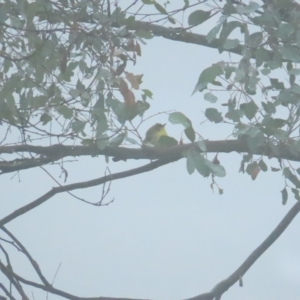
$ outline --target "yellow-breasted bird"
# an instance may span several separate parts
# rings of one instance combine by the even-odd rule
[[[158,123],[154,125],[147,130],[145,140],[144,138],[143,145],[145,145],[150,144],[154,146],[158,146],[159,144],[159,139],[163,136],[168,136],[165,127],[166,124],[162,124]]]

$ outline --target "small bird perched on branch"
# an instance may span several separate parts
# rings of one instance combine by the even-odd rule
[[[150,144],[154,146],[158,146],[159,144],[159,139],[163,136],[168,136],[165,127],[166,124],[162,124],[158,123],[154,125],[147,130],[145,140],[144,138],[143,145],[145,145]]]
[[[166,148],[173,147],[177,145],[178,145],[178,141],[175,138],[168,136],[165,127],[166,124],[162,124],[158,123],[148,129],[146,133],[146,136],[143,142],[143,146],[152,145],[155,147],[168,147]]]

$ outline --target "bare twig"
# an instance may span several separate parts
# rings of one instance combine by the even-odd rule
[[[63,186],[55,187],[53,188],[42,196],[30,203],[18,209],[9,215],[0,220],[0,226],[2,226],[16,218],[26,213],[31,210],[40,205],[57,194],[73,190],[78,189],[86,188],[103,184],[107,182],[128,177],[153,170],[159,167],[171,163],[181,158],[179,157],[175,158],[171,157],[172,158],[167,158],[163,160],[157,160],[146,165],[126,171],[112,174],[88,181],[71,184]]]
[[[47,286],[51,284],[46,280],[46,279],[42,273],[39,266],[36,262],[31,256],[30,254],[20,241],[8,230],[3,226],[0,226],[1,230],[5,232],[17,245],[22,252],[28,259],[36,272],[43,283],[43,284]]]

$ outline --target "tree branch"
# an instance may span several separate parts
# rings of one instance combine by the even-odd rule
[[[179,42],[189,43],[203,46],[216,49],[217,50],[221,44],[218,38],[214,39],[211,43],[208,42],[205,35],[187,32],[181,28],[178,29],[169,27],[169,28],[149,22],[138,21],[134,21],[126,22],[126,19],[125,22],[121,24],[113,23],[112,26],[119,27],[125,25],[130,30],[136,31],[141,30],[149,31],[155,36],[159,37],[163,37],[167,39]],[[225,51],[241,55],[243,51],[244,47],[243,45],[237,45],[235,48],[227,50],[223,50]]]
[[[23,170],[50,163],[69,156],[75,157],[80,156],[93,156],[102,155],[112,157],[114,161],[133,159],[137,160],[140,159],[162,160],[169,159],[178,160],[184,157],[181,155],[186,151],[193,147],[198,151],[202,152],[197,145],[197,143],[191,143],[169,148],[162,148],[152,147],[133,149],[122,147],[107,147],[102,150],[98,149],[95,145],[87,146],[67,146],[59,144],[47,147],[27,145],[5,146],[0,147],[0,154],[27,153],[41,155],[37,158],[18,159],[10,161],[4,161],[0,162],[0,174]],[[238,140],[205,141],[207,153],[228,153],[232,152],[245,153],[249,153],[266,156],[270,158],[286,159],[292,161],[300,161],[300,152],[290,151],[290,147],[284,144],[276,145],[266,145],[258,148],[254,151],[249,148],[246,140],[242,139]]]
[[[0,260],[0,270],[7,276],[13,280],[19,281],[23,283],[48,292],[52,294],[58,295],[64,298],[72,300],[143,300],[141,299],[118,298],[110,297],[82,297],[76,296],[50,286],[46,286],[26,279],[13,272],[13,271],[9,269],[3,264],[2,264]],[[27,297],[22,299],[24,299],[24,300],[29,298]]]
[[[30,203],[18,209],[12,213],[0,220],[0,226],[2,226],[16,218],[26,213],[31,210],[40,205],[57,194],[73,190],[91,187],[103,184],[107,182],[128,177],[136,175],[141,173],[148,172],[157,168],[175,161],[180,158],[165,158],[164,160],[160,159],[143,166],[126,171],[108,175],[95,179],[88,181],[71,184],[52,188],[52,189],[37,199]]]
[[[5,232],[17,245],[19,248],[24,254],[28,259],[41,280],[45,286],[50,286],[50,284],[42,273],[39,266],[35,260],[34,261],[30,254],[20,241],[8,230],[3,226],[0,226],[1,230]]]
[[[264,241],[254,250],[236,271],[226,279],[217,284],[209,293],[202,294],[192,298],[186,299],[187,300],[207,300],[220,299],[221,295],[242,278],[242,277],[250,268],[263,253],[275,242],[286,229],[292,221],[300,211],[300,202],[296,202],[296,203],[289,211],[278,225]]]

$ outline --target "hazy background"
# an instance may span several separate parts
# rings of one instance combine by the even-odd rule
[[[144,174],[113,182],[107,199],[116,199],[108,207],[96,207],[85,204],[66,194],[57,195],[39,207],[6,225],[28,249],[50,282],[61,264],[53,286],[82,297],[102,296],[170,300],[187,298],[209,291],[220,281],[230,275],[267,236],[279,222],[295,202],[291,196],[286,206],[282,206],[280,190],[285,186],[281,173],[260,173],[255,182],[247,175],[238,172],[242,155],[235,153],[218,155],[220,162],[226,168],[227,176],[216,180],[225,193],[221,196],[210,188],[211,179],[205,179],[198,174],[188,175],[184,159]],[[142,56],[135,67],[130,69],[136,74],[144,74],[142,88],[149,88],[155,94],[146,117],[161,111],[177,110],[184,113],[193,121],[194,129],[206,139],[225,139],[230,131],[230,127],[203,123],[205,108],[213,105],[204,101],[202,93],[191,94],[202,70],[221,59],[217,51],[195,45],[169,41],[162,38],[155,38],[142,47]],[[300,254],[299,231],[300,221],[299,216],[271,248],[265,253],[243,277],[244,288],[240,288],[237,283],[222,296],[223,300],[250,300],[254,299],[291,300],[300,299]],[[56,185],[43,170],[37,169],[21,171],[20,178],[11,174],[1,176],[1,217],[34,200]],[[64,165],[69,174],[67,184],[91,179],[103,176],[106,164],[103,157],[86,158]],[[18,252],[12,249],[12,261],[16,272],[27,278],[37,280],[28,263]],[[130,169],[148,163],[148,161],[109,162],[111,173]],[[94,203],[101,198],[102,186],[73,192],[79,196]],[[147,122],[142,128],[143,133],[156,122],[168,122],[168,114],[161,114]],[[166,127],[169,134],[179,139],[182,131],[181,126],[168,123]],[[58,179],[60,172],[59,166],[48,166],[48,170]],[[28,287],[33,291],[32,299],[45,299],[45,294]],[[265,159],[268,164],[278,168],[278,161]],[[221,104],[229,99],[225,93],[220,96]],[[49,295],[48,299],[58,299],[59,297]],[[1,276],[0,282],[7,282]]]

